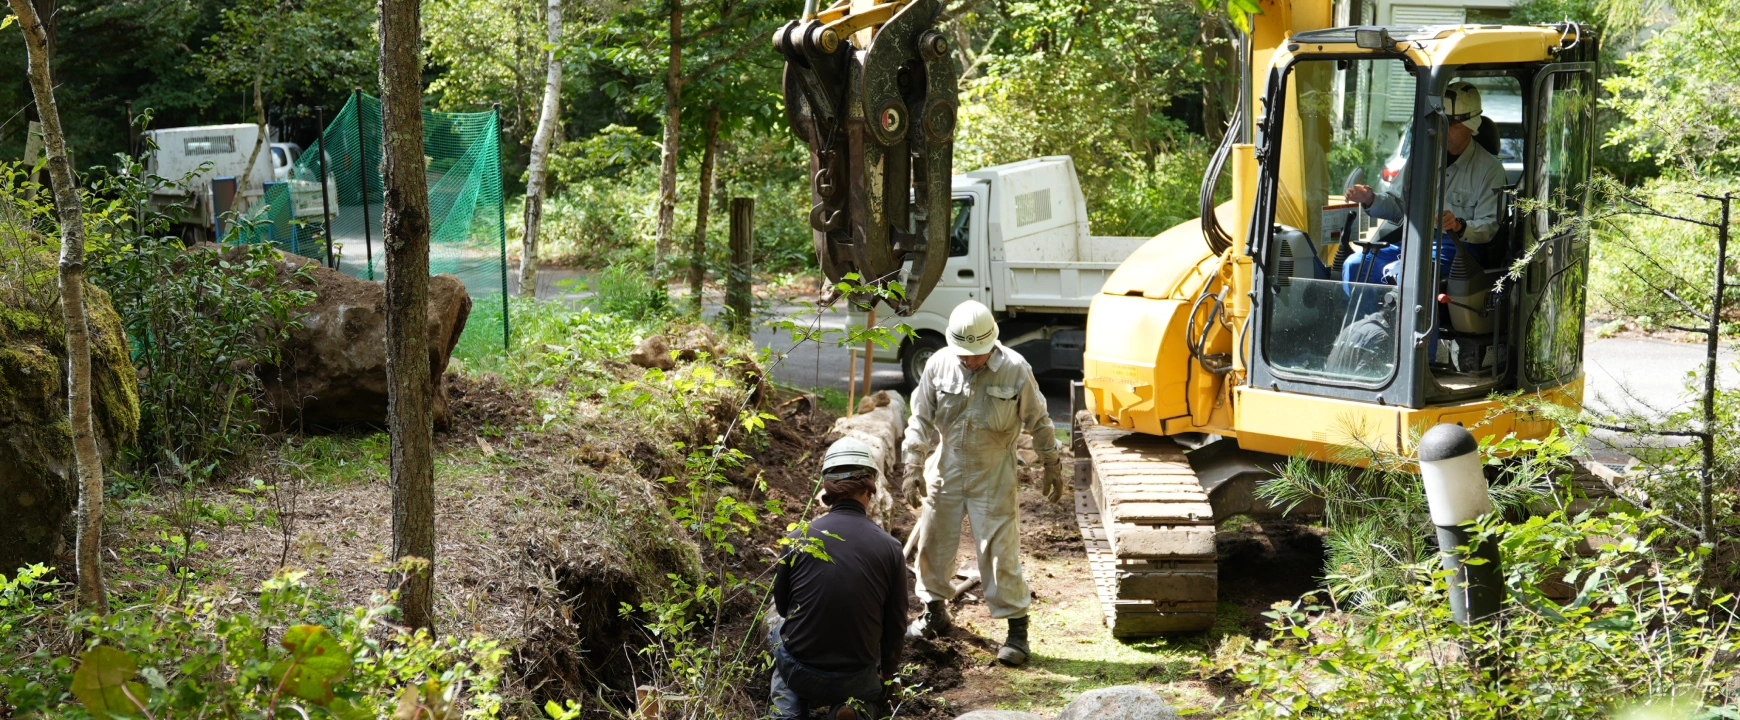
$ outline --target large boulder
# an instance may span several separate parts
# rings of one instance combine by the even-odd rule
[[[76,508],[78,493],[67,404],[66,351],[53,257],[44,250],[26,254],[0,278],[0,574],[10,576],[17,568],[34,563],[54,564],[63,552],[68,518]],[[137,432],[139,417],[137,379],[124,330],[107,294],[87,283],[85,295],[90,334],[93,417],[97,442],[105,463]]]
[[[278,261],[278,282],[315,293],[315,299],[300,310],[300,328],[292,331],[280,350],[280,365],[259,368],[268,406],[277,413],[278,425],[292,429],[315,429],[357,424],[385,424],[387,408],[385,285],[353,277],[302,257],[281,255]],[[430,277],[427,318],[428,346],[435,423],[445,425],[451,417],[444,375],[453,351],[464,329],[473,303],[463,283],[455,275],[443,274]]]
[[[1178,716],[1175,710],[1154,692],[1138,686],[1122,685],[1091,690],[1078,696],[1068,704],[1056,720],[1177,720]]]
[[[977,710],[959,716],[954,720],[1045,720],[1042,716],[1027,712],[1006,710]]]

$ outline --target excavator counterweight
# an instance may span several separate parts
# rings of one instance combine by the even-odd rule
[[[783,85],[788,123],[809,148],[812,207],[809,213],[819,264],[832,284],[857,277],[857,284],[893,291],[885,301],[903,316],[920,306],[940,277],[948,255],[949,197],[957,103],[957,79],[948,39],[936,29],[940,13],[938,0],[905,0],[876,4],[846,1],[783,26],[774,36],[774,45],[786,60]],[[866,308],[874,299],[868,291],[851,300]]]

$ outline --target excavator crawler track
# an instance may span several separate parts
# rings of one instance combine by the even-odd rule
[[[1079,424],[1074,485],[1077,516],[1108,627],[1116,637],[1137,637],[1206,630],[1214,624],[1217,588],[1214,518],[1208,495],[1201,487],[1180,446],[1167,438],[1105,428],[1089,422]]]

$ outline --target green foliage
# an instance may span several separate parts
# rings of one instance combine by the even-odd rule
[[[0,635],[0,713],[40,718],[185,717],[276,718],[290,716],[349,719],[378,718],[421,704],[425,719],[459,718],[448,706],[463,705],[463,718],[496,718],[502,702],[496,691],[507,653],[495,641],[410,634],[385,622],[396,610],[379,597],[373,606],[340,613],[302,582],[302,572],[290,572],[262,584],[256,606],[244,595],[194,596],[178,601],[165,594],[121,609],[105,617],[78,614],[62,624],[69,588],[44,581],[39,567],[8,580],[0,576],[0,628],[19,628]],[[52,650],[56,637],[86,637],[77,662]]]
[[[1568,517],[1557,512],[1514,525],[1490,518],[1480,525],[1475,542],[1499,542],[1508,593],[1500,615],[1492,622],[1463,626],[1450,619],[1447,598],[1449,574],[1430,561],[1409,566],[1413,580],[1397,588],[1399,597],[1364,614],[1346,614],[1308,599],[1275,605],[1271,639],[1225,646],[1216,667],[1248,685],[1233,718],[1309,717],[1460,718],[1537,717],[1568,718],[1611,717],[1647,705],[1680,709],[1671,717],[1732,717],[1740,697],[1732,683],[1736,622],[1732,596],[1702,603],[1696,590],[1699,560],[1694,554],[1660,549],[1639,528],[1639,519],[1625,515]],[[1569,587],[1574,597],[1562,603],[1546,595],[1551,587]],[[1594,553],[1581,556],[1576,549],[1586,542]],[[1696,711],[1727,706],[1713,715]]]
[[[1728,99],[1740,97],[1740,49],[1727,40],[1726,30],[1740,14],[1740,2],[1732,0],[1683,4],[1675,21],[1651,35],[1638,50],[1618,61],[1625,72],[1602,81],[1609,95],[1607,103],[1625,118],[1608,136],[1608,144],[1631,143],[1633,157],[1648,156],[1664,166],[1671,166],[1694,176],[1710,172],[1734,172],[1740,168],[1740,108]]]
[[[171,181],[146,173],[140,162],[118,157],[121,171],[95,180],[86,198],[85,218],[93,282],[108,290],[133,344],[134,362],[140,368],[141,430],[136,450],[138,459],[161,476],[175,481],[201,481],[224,473],[258,432],[258,403],[263,394],[256,368],[276,363],[281,340],[298,327],[297,310],[312,299],[312,293],[290,289],[279,280],[276,251],[266,245],[190,249],[173,232],[171,217],[152,205],[152,193],[175,187]]]
[[[584,150],[565,160],[552,155],[552,172],[563,173],[565,185],[545,201],[539,256],[551,262],[593,268],[627,265],[651,266],[656,219],[658,175],[656,156],[635,155],[646,148],[633,149],[638,140],[621,131],[566,145],[564,153],[578,145]],[[815,265],[813,241],[807,218],[810,196],[804,173],[807,159],[796,151],[788,134],[771,137],[737,136],[742,143],[722,148],[706,244],[708,265],[721,279],[728,252],[727,206],[732,196],[755,199],[755,261],[757,273],[775,273],[811,268]],[[678,183],[679,199],[696,197],[700,158],[692,153]],[[680,201],[676,208],[676,227],[684,244],[691,238],[697,212],[693,201]],[[510,247],[523,235],[523,212],[508,208]],[[636,164],[618,164],[614,152],[643,158]],[[686,252],[673,260],[682,268],[687,261]]]
[[[1708,222],[1719,221],[1719,205],[1696,195],[1717,194],[1739,188],[1740,184],[1726,178],[1699,180],[1659,178],[1629,188],[1598,180],[1595,184],[1596,205],[1605,210],[1591,221],[1595,239],[1590,270],[1590,296],[1595,311],[1631,320],[1646,329],[1656,330],[1673,325],[1702,325],[1700,321],[1688,315],[1680,304],[1656,289],[1665,288],[1706,308],[1715,274],[1716,232],[1710,228],[1668,218],[1633,214],[1642,209],[1625,198],[1641,202],[1666,214]]]
[[[511,348],[504,353],[498,342],[460,343],[453,354],[470,373],[493,372],[515,384],[545,386],[563,382],[590,387],[593,382],[604,383],[615,379],[600,367],[600,359],[625,357],[645,336],[653,332],[657,318],[634,319],[599,312],[591,308],[573,309],[560,302],[514,297],[512,301],[513,334]]]
[[[143,703],[149,696],[143,684],[133,681],[139,671],[136,664],[126,653],[109,646],[96,646],[85,651],[80,657],[79,667],[72,676],[71,692],[95,718],[103,720],[115,715],[128,716],[138,711],[148,712]]]
[[[261,95],[270,102],[302,88],[317,87],[333,92],[364,84],[375,72],[376,62],[372,31],[373,11],[368,6],[341,0],[242,0],[225,4],[219,14],[221,26],[192,61],[212,84],[248,88],[258,83]]]
[[[549,157],[549,174],[552,190],[593,178],[616,178],[629,168],[646,165],[655,161],[660,153],[657,141],[633,128],[611,124],[583,140],[571,141],[558,146]]]
[[[1383,446],[1357,445],[1328,465],[1293,457],[1279,476],[1260,484],[1256,495],[1290,511],[1306,503],[1320,503],[1327,530],[1325,575],[1334,601],[1352,608],[1377,608],[1398,600],[1416,580],[1416,568],[1436,555],[1436,543],[1430,535],[1425,494],[1411,459]],[[1564,469],[1577,445],[1557,431],[1542,440],[1520,440],[1512,436],[1483,443],[1481,449],[1495,509],[1520,512],[1553,495],[1552,473]],[[1349,431],[1351,438],[1366,434]]]
[[[1212,148],[1180,118],[1174,103],[1186,96],[1201,94],[1206,84],[1231,78],[1232,68],[1216,66],[1211,55],[1214,42],[1201,39],[1207,22],[1194,5],[1155,3],[1113,3],[1093,8],[1054,0],[1030,0],[1008,4],[1002,12],[980,11],[959,20],[964,38],[984,38],[963,83],[955,162],[957,172],[1044,155],[1065,154],[1074,157],[1096,233],[1149,236],[1198,215],[1196,192]]]

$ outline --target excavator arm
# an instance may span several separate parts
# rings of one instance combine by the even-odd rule
[[[936,28],[941,10],[938,0],[846,0],[784,25],[774,36],[774,45],[786,60],[783,85],[788,124],[809,147],[812,206],[809,216],[820,266],[833,284],[855,273],[859,284],[893,290],[886,302],[902,315],[911,315],[935,286],[947,261],[953,141],[958,103],[957,77],[947,38]],[[863,307],[876,299],[870,292],[850,299]]]

